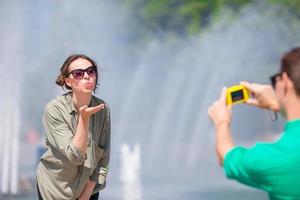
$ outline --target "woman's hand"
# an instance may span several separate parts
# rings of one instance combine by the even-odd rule
[[[102,104],[92,107],[87,107],[89,106],[85,105],[81,107],[80,108],[79,110],[80,116],[85,117],[89,117],[89,116],[94,114],[101,110],[105,107],[104,104]]]
[[[94,181],[88,180],[88,181],[85,186],[85,187],[80,196],[78,199],[79,200],[89,200],[92,194],[94,188],[96,184]]]
[[[88,196],[82,196],[82,195],[76,200],[89,200],[90,197]]]
[[[256,84],[256,83],[241,82],[240,84],[245,86],[250,92],[251,94],[254,98],[248,99],[246,103],[250,105],[253,105],[261,108],[268,109],[275,111],[280,111],[280,105],[275,93],[275,92],[271,86],[269,85]]]
[[[211,119],[216,127],[223,123],[229,125],[230,125],[232,112],[231,111],[231,106],[227,106],[226,103],[226,88],[223,88],[219,99],[210,106],[208,110],[208,113]]]

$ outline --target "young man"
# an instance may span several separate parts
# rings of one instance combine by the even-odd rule
[[[281,61],[281,67],[280,72],[271,77],[271,81],[274,91],[271,86],[266,85],[252,84],[245,82],[241,82],[252,92],[253,99],[248,100],[248,104],[275,111],[282,110],[286,115],[287,121],[284,127],[284,130],[280,139],[271,143],[258,143],[250,148],[235,146],[232,138],[230,125],[231,121],[231,107],[226,105],[226,88],[224,88],[219,99],[208,109],[208,113],[214,124],[216,132],[216,150],[219,161],[224,168],[227,177],[238,181],[244,184],[261,189],[268,192],[271,200],[293,200],[300,199],[300,104],[300,48],[295,48],[284,55]]]

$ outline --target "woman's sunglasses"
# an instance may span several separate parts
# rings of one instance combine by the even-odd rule
[[[97,67],[95,66],[91,66],[85,69],[77,69],[73,70],[67,74],[67,78],[71,73],[72,75],[76,80],[80,80],[83,79],[85,71],[90,77],[95,77],[97,74]]]

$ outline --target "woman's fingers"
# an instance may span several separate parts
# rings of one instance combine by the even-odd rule
[[[87,107],[89,106],[85,105],[79,108],[79,112],[81,112],[87,109]]]
[[[86,105],[81,107],[80,110],[80,112],[86,114],[90,115],[94,114],[99,111],[103,109],[105,107],[104,104],[101,104],[93,107],[90,107],[86,106]]]
[[[103,109],[104,108],[104,104],[100,104],[100,105],[92,107],[87,108],[86,111],[87,112],[90,114],[93,114]]]

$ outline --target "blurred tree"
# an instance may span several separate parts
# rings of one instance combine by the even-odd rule
[[[126,0],[126,5],[130,7],[134,11],[133,16],[137,24],[144,26],[140,28],[141,32],[148,34],[155,34],[159,36],[167,33],[173,33],[180,36],[188,35],[192,35],[199,32],[211,23],[214,19],[218,19],[218,17],[224,8],[237,11],[246,5],[254,1],[255,0]],[[265,0],[271,5],[276,4],[280,4],[291,10],[296,16],[300,18],[300,0]]]
[[[226,6],[233,9],[238,9],[252,1],[250,0],[153,0],[149,1],[145,0],[126,0],[127,5],[133,8],[134,12],[133,14],[138,21],[145,26],[146,29],[154,33],[158,33],[161,31],[166,32],[174,32],[180,35],[188,35],[196,33],[200,31],[204,27],[208,25],[213,18],[217,16],[222,8]]]
[[[270,3],[276,4],[280,4],[286,7],[292,12],[290,13],[293,13],[296,17],[300,18],[300,1],[298,0],[269,0]]]

